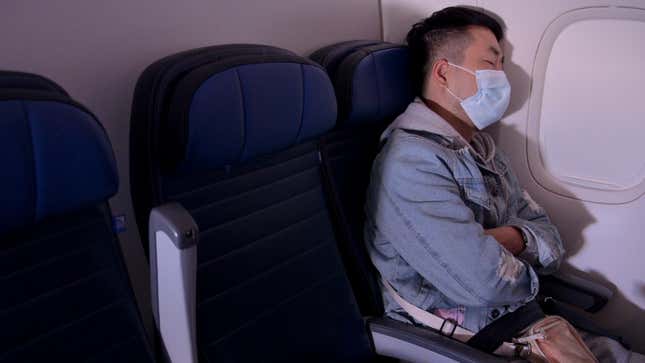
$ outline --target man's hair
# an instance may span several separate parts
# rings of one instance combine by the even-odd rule
[[[464,52],[472,39],[467,29],[475,25],[489,29],[499,41],[503,38],[504,32],[499,22],[492,17],[480,11],[467,7],[457,6],[455,7],[448,7],[433,13],[431,16],[413,25],[406,38],[410,54],[410,66],[411,76],[417,92],[420,96],[426,75],[436,60],[441,59],[447,59],[452,62],[459,63],[463,62]]]

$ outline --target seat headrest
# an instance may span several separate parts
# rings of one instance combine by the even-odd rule
[[[266,55],[247,55],[229,58],[194,69],[180,80],[171,101],[168,116],[169,125],[164,138],[172,154],[168,156],[172,165],[178,166],[179,173],[209,170],[242,162],[289,147],[320,135],[333,128],[336,118],[336,101],[332,84],[324,70],[314,63],[292,54],[270,54]]]
[[[6,90],[10,89],[25,90],[48,91],[53,92],[61,96],[68,97],[67,93],[61,86],[47,78],[36,74],[13,71],[0,71],[0,90]]]
[[[324,68],[333,80],[333,75],[336,74],[341,63],[346,57],[354,52],[358,49],[373,45],[382,44],[383,42],[379,40],[351,40],[337,43],[321,48],[316,51],[309,56],[310,59],[319,64]]]
[[[355,125],[367,123],[378,123],[396,117],[405,110],[414,97],[413,87],[410,81],[407,47],[388,43],[383,43],[359,48],[345,58],[338,68],[336,74],[332,75],[338,98],[339,114],[339,124],[346,125]]]
[[[66,97],[54,95],[49,91],[20,90],[0,90],[0,178],[0,234],[4,232],[33,224],[49,216],[62,214],[105,201],[117,192],[118,184],[116,164],[110,143],[103,128],[92,114],[80,105]]]

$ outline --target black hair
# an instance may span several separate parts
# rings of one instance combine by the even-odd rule
[[[427,73],[436,59],[443,55],[453,62],[462,62],[463,52],[469,43],[470,39],[468,28],[474,26],[484,27],[490,30],[499,42],[504,37],[504,31],[502,25],[494,18],[480,11],[464,6],[446,7],[435,12],[429,17],[413,25],[406,38],[410,54],[410,72],[417,94],[421,95],[423,83]]]

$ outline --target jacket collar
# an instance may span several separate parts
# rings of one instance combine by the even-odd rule
[[[381,140],[385,139],[396,129],[408,129],[428,132],[439,135],[457,144],[463,148],[467,143],[465,139],[447,122],[443,118],[426,106],[421,99],[417,97],[408,106],[405,112],[395,119],[387,128],[381,136]]]
[[[446,121],[439,115],[426,106],[418,96],[407,108],[405,112],[395,119],[381,135],[381,141],[385,140],[396,129],[408,129],[427,132],[442,136],[450,147],[464,153],[468,150],[480,165],[492,171],[495,171],[495,166],[493,160],[496,150],[494,139],[488,133],[481,131],[476,132],[473,136],[470,144]]]

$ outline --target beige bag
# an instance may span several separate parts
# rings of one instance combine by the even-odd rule
[[[516,343],[530,345],[530,354],[526,359],[533,363],[565,363],[588,362],[598,362],[592,353],[588,348],[575,328],[567,321],[564,318],[554,315],[542,319],[534,323],[526,329],[520,337],[512,339]]]

